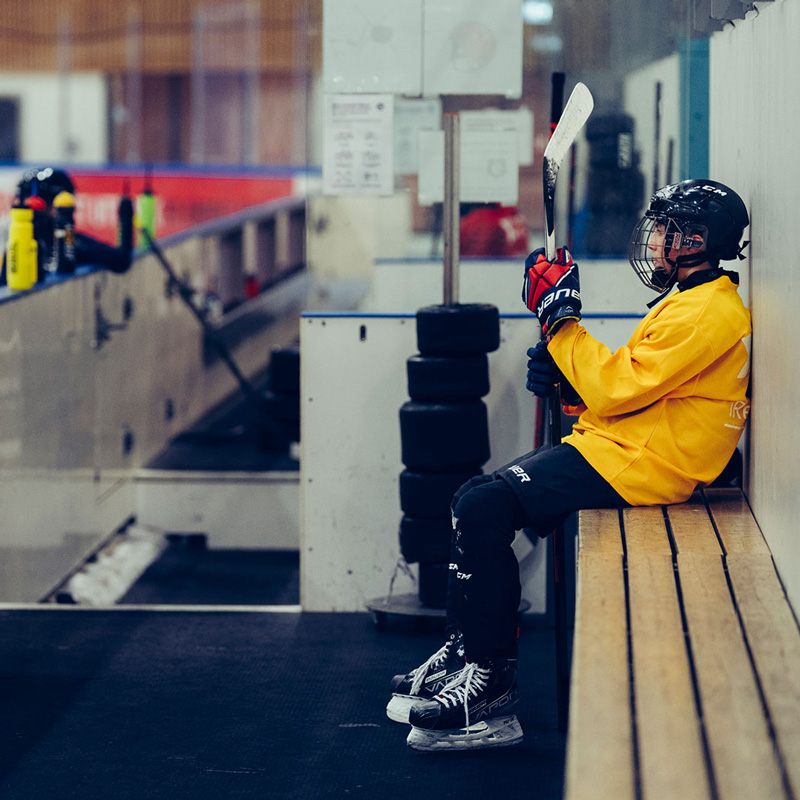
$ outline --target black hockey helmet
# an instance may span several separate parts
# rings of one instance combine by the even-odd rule
[[[688,180],[659,189],[651,198],[647,211],[634,230],[629,247],[629,259],[636,273],[645,285],[659,293],[669,289],[676,282],[678,269],[696,266],[708,262],[715,266],[722,260],[742,259],[741,252],[745,246],[740,244],[743,233],[749,222],[747,210],[738,194],[723,184],[709,180]]]
[[[23,175],[17,186],[17,196],[22,201],[34,194],[38,195],[47,203],[48,207],[52,206],[53,199],[63,190],[75,194],[75,187],[67,172],[60,168],[46,167],[28,169]]]

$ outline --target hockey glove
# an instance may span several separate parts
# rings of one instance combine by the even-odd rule
[[[527,365],[528,369],[527,376],[526,389],[538,397],[547,397],[553,394],[555,385],[559,378],[558,370],[547,349],[547,344],[543,339],[534,347],[528,349],[527,354],[529,358]]]
[[[556,384],[560,384],[562,403],[572,406],[579,406],[583,401],[570,383],[563,376],[558,369],[548,351],[546,341],[540,341],[536,346],[528,349],[527,353],[529,357],[526,388],[538,397],[548,397],[552,395]]]
[[[544,248],[539,248],[531,253],[526,259],[522,295],[523,300],[528,308],[537,315],[544,335],[552,335],[560,324],[568,319],[581,320],[581,312],[580,285],[578,267],[572,260],[571,253],[565,248],[558,248],[555,261],[549,262],[546,258]]]

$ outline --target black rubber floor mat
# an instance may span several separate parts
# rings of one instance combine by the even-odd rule
[[[388,720],[384,712],[391,675],[416,666],[441,644],[441,634],[376,630],[367,614],[195,613],[56,609],[0,612],[3,640],[0,661],[3,694],[0,796],[6,800],[65,798],[130,800],[191,798],[308,800],[358,797],[373,800],[440,800],[463,797],[552,800],[562,797],[565,739],[557,733],[552,654],[552,631],[544,627],[523,630],[520,655],[520,683],[524,698],[518,714],[525,733],[525,742],[513,748],[468,753],[419,755],[406,749],[407,727]]]

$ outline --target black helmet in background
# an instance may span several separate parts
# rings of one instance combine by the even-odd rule
[[[47,203],[48,207],[52,206],[53,199],[63,190],[75,194],[75,187],[67,172],[60,168],[42,167],[27,170],[23,175],[17,186],[17,192],[19,199],[23,201],[34,194],[38,195]]]
[[[743,201],[733,190],[723,184],[709,180],[687,180],[661,189],[653,195],[644,216],[633,231],[629,248],[629,260],[635,271],[645,285],[658,292],[668,290],[677,280],[678,269],[696,266],[708,262],[715,267],[722,260],[740,259],[743,247],[740,243],[744,230],[749,225],[749,217]]]

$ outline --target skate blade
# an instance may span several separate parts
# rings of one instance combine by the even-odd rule
[[[386,708],[387,717],[391,720],[396,722],[409,724],[409,713],[412,706],[417,703],[425,699],[418,696],[400,695],[393,695]]]
[[[516,715],[511,715],[478,722],[467,728],[433,731],[412,727],[406,742],[411,749],[421,752],[428,752],[482,749],[486,748],[510,746],[520,743],[523,738],[523,731]]]

